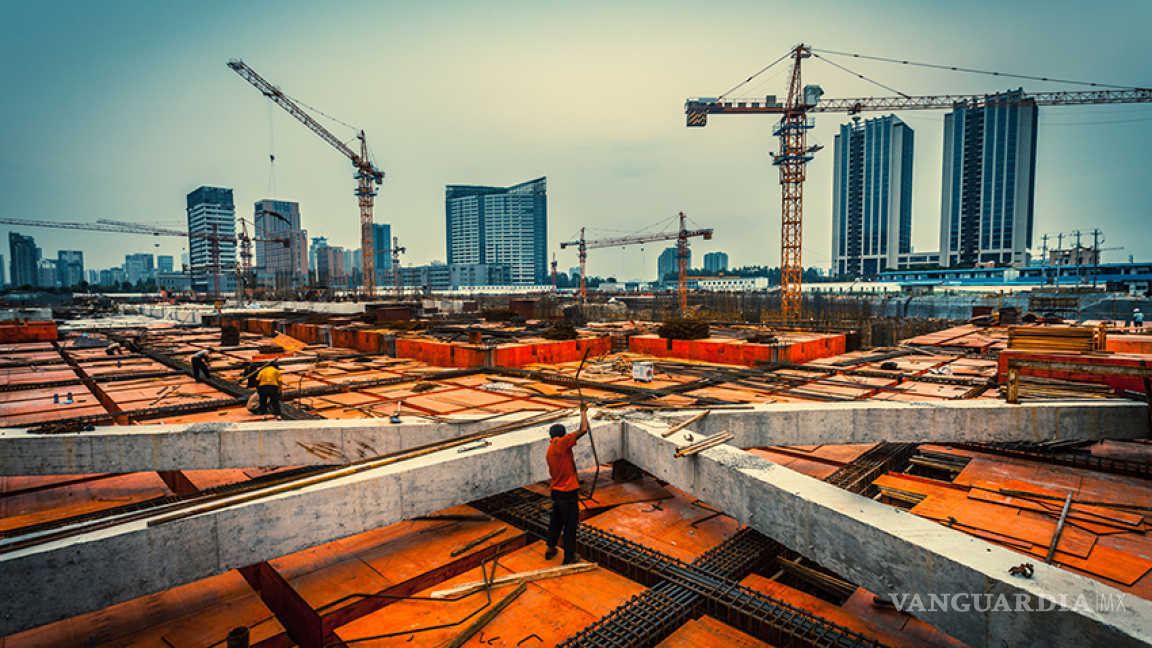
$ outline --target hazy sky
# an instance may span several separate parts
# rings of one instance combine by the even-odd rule
[[[713,241],[693,241],[694,266],[710,251],[726,251],[732,265],[779,264],[780,188],[766,152],[777,149],[772,115],[714,116],[703,130],[684,127],[684,99],[719,95],[803,42],[822,49],[997,71],[1132,86],[1152,87],[1152,1],[1132,0],[1089,5],[1064,0],[945,3],[904,1],[532,2],[69,2],[0,0],[0,217],[65,221],[126,220],[178,228],[185,225],[185,194],[202,185],[231,187],[240,216],[251,217],[254,202],[268,197],[299,202],[309,236],[325,235],[333,245],[359,246],[357,206],[350,162],[225,66],[238,57],[291,97],[366,131],[376,164],[388,174],[376,200],[375,221],[389,223],[407,249],[406,265],[445,259],[444,194],[445,184],[511,185],[546,175],[548,182],[550,252],[557,252],[561,270],[577,265],[575,250],[558,248],[584,225],[594,237],[637,231],[684,211],[700,226],[717,230]],[[1099,227],[1107,234],[1105,261],[1152,260],[1152,170],[1152,104],[1044,108],[1040,110],[1034,248],[1040,234]],[[915,130],[913,242],[918,251],[937,249],[943,110],[898,114]],[[826,146],[807,167],[803,265],[827,267],[830,259],[832,144],[845,115],[818,115],[809,142]],[[1028,91],[1081,89],[834,57],[853,70],[906,94],[989,93],[1022,86]],[[127,252],[182,253],[186,240],[18,227],[54,258],[57,249],[81,249],[89,270],[119,265]],[[652,279],[662,243],[589,252],[590,274]],[[805,62],[804,82],[822,85],[826,98],[891,95],[815,58]],[[781,64],[736,95],[785,94],[785,67]],[[333,134],[351,141],[355,131],[320,117]],[[8,264],[7,226],[0,226],[0,252]]]

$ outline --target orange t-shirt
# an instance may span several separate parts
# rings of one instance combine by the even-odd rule
[[[572,449],[578,439],[572,434],[568,434],[562,437],[552,439],[546,453],[546,458],[552,480],[551,485],[552,490],[567,492],[575,491],[579,488]]]

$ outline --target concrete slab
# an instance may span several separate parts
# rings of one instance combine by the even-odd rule
[[[0,637],[223,573],[227,570],[260,562],[516,488],[549,477],[544,456],[548,445],[547,424],[490,438],[491,446],[466,451],[456,447],[382,466],[345,469],[329,479],[255,499],[241,495],[204,506],[200,514],[161,523],[142,519],[0,554]],[[607,463],[623,457],[619,424],[593,427],[600,460]],[[583,440],[576,447],[577,467],[592,466],[591,446]],[[233,501],[232,507],[216,508],[222,501]]]
[[[628,460],[834,571],[858,585],[912,605],[919,596],[920,606],[905,609],[950,635],[973,646],[1049,646],[1054,644],[1105,647],[1146,645],[1152,635],[1152,602],[1129,596],[1099,582],[1053,567],[1038,563],[1033,580],[1008,575],[1009,568],[1026,560],[1019,554],[813,479],[731,446],[722,445],[685,458],[674,458],[675,442],[661,438],[658,427],[647,428],[626,421],[623,434]],[[1099,601],[1123,601],[1122,609],[1101,610]],[[963,609],[932,602],[932,594],[960,604]],[[1041,600],[1064,602],[1065,608]],[[1017,608],[1025,603],[1032,611]]]

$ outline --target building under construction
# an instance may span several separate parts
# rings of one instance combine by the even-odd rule
[[[945,326],[883,347],[863,346],[858,332],[830,327],[804,330],[691,320],[594,322],[547,317],[529,302],[514,302],[510,311],[447,318],[395,305],[355,316],[289,311],[204,313],[186,325],[160,319],[130,325],[14,322],[0,329],[0,648],[35,646],[574,646],[1123,646],[1152,644],[1152,453],[1148,396],[1152,337],[1116,322],[998,324],[995,315]],[[590,408],[591,434],[575,446],[581,486],[577,565],[543,558],[550,508],[546,451],[550,424],[575,429],[582,406]],[[249,375],[275,359],[284,376],[282,420],[252,413]],[[194,380],[189,358],[207,348],[211,376]]]

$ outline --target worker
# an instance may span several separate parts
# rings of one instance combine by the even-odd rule
[[[281,373],[278,368],[277,362],[273,361],[257,373],[257,391],[259,395],[259,408],[256,413],[262,416],[267,415],[270,404],[272,413],[277,418],[281,417],[280,392],[282,384]]]
[[[551,481],[552,512],[546,539],[545,559],[549,560],[557,555],[556,545],[563,531],[564,558],[562,564],[567,565],[579,562],[580,558],[576,553],[576,535],[579,517],[578,483],[573,452],[573,448],[579,438],[589,432],[589,424],[586,411],[582,407],[580,426],[575,433],[568,435],[563,425],[558,424],[552,425],[549,431],[551,439],[546,455]]]
[[[126,352],[120,343],[111,343],[105,350],[106,355],[110,356],[115,355],[122,355],[126,353]]]
[[[1139,308],[1135,308],[1132,316],[1134,327],[1139,328],[1143,327],[1144,316]]]
[[[210,377],[209,367],[207,361],[207,357],[211,351],[208,348],[197,352],[191,356],[191,363],[193,376],[196,381],[201,382],[205,382],[201,377],[201,372],[205,378]]]
[[[241,376],[245,381],[245,387],[249,389],[256,390],[258,386],[257,378],[260,368],[259,364],[255,362],[248,362],[244,362]]]

